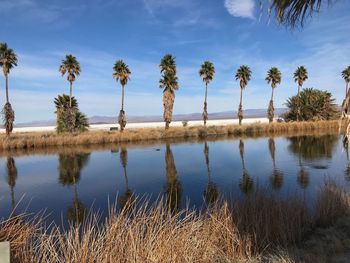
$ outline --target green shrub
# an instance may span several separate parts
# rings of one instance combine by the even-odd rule
[[[284,116],[286,121],[296,121],[298,113],[298,104],[300,109],[299,121],[308,121],[327,120],[331,120],[339,118],[340,112],[331,93],[327,91],[323,91],[316,89],[311,88],[307,88],[300,92],[300,99],[296,96],[291,97],[287,100],[286,105],[289,110]]]
[[[72,96],[72,107],[69,106],[69,96],[64,94],[58,96],[54,101],[56,108],[56,112],[57,117],[56,122],[56,129],[58,133],[67,132],[73,132],[75,131],[79,132],[86,131],[89,126],[88,119],[85,114],[79,111],[77,100]]]

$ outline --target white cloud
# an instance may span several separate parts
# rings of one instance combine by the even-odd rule
[[[225,7],[230,14],[235,17],[241,17],[254,19],[254,11],[255,5],[254,0],[225,0]]]

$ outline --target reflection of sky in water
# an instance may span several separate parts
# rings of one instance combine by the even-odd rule
[[[24,196],[18,210],[28,206],[28,212],[37,212],[45,209],[50,214],[49,218],[60,222],[62,216],[67,217],[67,209],[73,205],[76,190],[77,197],[88,210],[92,205],[95,210],[106,211],[108,199],[113,202],[116,197],[117,193],[123,194],[126,190],[126,183],[119,151],[102,150],[91,153],[87,164],[81,168],[81,175],[75,189],[74,184],[64,186],[59,183],[59,160],[58,155],[39,155],[14,157],[17,170],[17,178],[14,188],[14,196],[16,204]],[[350,185],[344,178],[347,162],[340,136],[327,137],[314,141],[280,138],[274,139],[275,147],[275,175],[280,176],[273,181],[273,164],[269,149],[268,138],[250,139],[244,140],[244,160],[246,172],[253,184],[253,188],[260,186],[268,186],[278,195],[300,193],[309,200],[313,200],[318,187],[323,184],[326,177],[333,177],[338,182],[348,187]],[[153,200],[165,191],[167,179],[166,168],[166,144],[161,144],[138,147],[127,147],[127,164],[126,169],[129,189],[133,191],[138,195],[152,194]],[[181,201],[182,208],[189,200],[191,205],[201,206],[203,202],[203,194],[208,184],[208,176],[204,148],[204,143],[181,143],[170,145],[178,178],[182,188]],[[218,190],[228,196],[232,194],[243,196],[240,187],[242,180],[243,171],[239,148],[239,140],[220,140],[208,142],[209,152],[209,165],[211,182],[216,185]],[[11,210],[11,192],[7,180],[7,158],[1,158],[0,169],[0,216],[7,216]],[[300,170],[303,170],[303,178],[300,177]],[[304,152],[299,156],[300,147]],[[66,171],[75,171],[73,168]],[[275,188],[271,187],[274,182]]]

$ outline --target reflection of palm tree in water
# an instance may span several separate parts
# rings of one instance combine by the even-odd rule
[[[300,138],[298,136],[298,141],[299,155],[298,153],[299,165],[300,168],[299,173],[297,179],[298,183],[302,189],[306,189],[308,187],[309,183],[309,175],[305,169],[304,168],[302,161],[302,147],[301,143],[302,143]]]
[[[243,175],[242,173],[242,178],[239,184],[239,186],[242,192],[246,194],[250,193],[253,189],[253,181],[251,177],[249,175],[247,170],[245,166],[244,155],[244,144],[243,140],[240,140],[239,144],[239,148],[242,165]]]
[[[16,181],[18,176],[17,170],[14,158],[12,157],[7,157],[7,182],[10,188],[11,192],[11,209],[13,214],[14,212],[15,206],[14,189],[16,185]]]
[[[346,168],[344,172],[345,178],[346,180],[350,181],[350,170],[349,153],[349,148],[348,150],[349,143],[348,139],[346,135],[344,135],[343,138],[343,147],[346,153],[347,160],[347,164]]]
[[[268,143],[270,155],[273,163],[273,170],[272,174],[270,178],[271,184],[274,189],[280,189],[283,185],[283,173],[276,168],[275,154],[276,150],[274,138],[269,138]]]
[[[211,179],[211,174],[209,162],[209,147],[207,143],[207,141],[205,141],[204,150],[205,159],[206,163],[208,179],[208,184],[206,188],[203,193],[205,200],[208,205],[214,203],[218,198],[219,193],[216,185]]]
[[[134,196],[133,192],[129,189],[127,173],[126,167],[127,167],[128,158],[128,154],[127,150],[123,145],[121,148],[120,157],[120,161],[123,168],[123,172],[125,180],[125,190],[124,194],[118,197],[118,202],[120,206],[121,209],[128,208],[133,205],[134,201]]]
[[[166,167],[166,178],[167,180],[165,188],[167,206],[172,212],[176,212],[179,209],[181,201],[182,187],[181,183],[178,179],[177,174],[177,172],[173,155],[169,143],[167,143],[166,146],[166,153],[165,157]]]
[[[74,185],[74,196],[73,205],[67,209],[67,216],[70,221],[74,223],[81,223],[85,217],[86,211],[84,205],[80,202],[78,198],[77,185],[80,181],[81,173],[82,168],[86,166],[89,161],[90,153],[71,153],[69,154],[59,154],[59,181],[62,185],[67,186]]]

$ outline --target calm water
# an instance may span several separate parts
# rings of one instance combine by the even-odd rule
[[[266,138],[239,140],[228,139],[203,142],[163,143],[138,146],[132,145],[123,147],[115,146],[101,146],[97,149],[84,148],[47,150],[40,152],[21,153],[17,152],[1,153],[0,170],[0,217],[7,217],[15,206],[17,211],[37,212],[45,209],[49,215],[48,220],[54,220],[59,223],[68,219],[83,217],[77,211],[89,210],[91,207],[103,213],[107,211],[108,199],[115,201],[118,194],[118,205],[122,206],[131,195],[152,195],[153,201],[160,195],[171,199],[171,206],[175,209],[183,207],[188,203],[200,208],[205,202],[210,202],[216,199],[218,195],[229,196],[233,194],[243,197],[247,195],[257,187],[267,186],[277,195],[283,195],[299,193],[309,200],[313,200],[319,186],[323,184],[327,177],[335,178],[337,182],[348,188],[350,187],[350,171],[348,158],[340,135],[324,135],[315,137],[309,136],[271,139]]]

